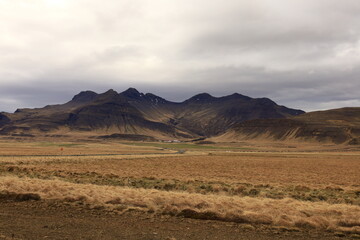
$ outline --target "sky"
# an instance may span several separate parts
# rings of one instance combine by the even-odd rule
[[[252,97],[267,97],[284,106],[310,111],[353,106],[360,107],[360,4],[358,0],[225,0],[105,0],[0,0],[0,111],[12,112],[18,108],[35,107],[67,102],[80,91],[91,90],[100,93],[110,89],[120,92],[134,86],[141,92],[150,92],[173,101],[182,101],[198,93],[208,92],[214,96],[224,96],[236,92]]]

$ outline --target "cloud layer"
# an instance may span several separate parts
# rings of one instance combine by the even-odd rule
[[[40,107],[47,104],[65,102],[81,90],[94,90],[100,92],[112,88],[120,92],[131,86],[145,92],[152,92],[173,101],[181,101],[199,92],[208,92],[216,96],[237,92],[254,97],[268,97],[286,106],[310,110],[334,108],[346,106],[360,106],[359,94],[360,90],[360,5],[357,0],[294,0],[284,1],[262,0],[247,1],[243,0],[211,1],[169,0],[109,0],[101,2],[93,0],[0,0],[0,111],[13,111],[19,107]]]

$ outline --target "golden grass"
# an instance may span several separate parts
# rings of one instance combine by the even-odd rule
[[[183,181],[175,179],[160,179],[144,177],[145,178],[123,177],[112,174],[107,174],[103,175],[95,172],[89,172],[79,173],[60,170],[56,171],[47,171],[42,169],[17,166],[12,165],[8,166],[0,166],[0,175],[26,177],[42,179],[56,179],[68,182],[77,183],[82,183],[98,185],[121,186],[136,188],[155,189],[167,191],[185,191],[190,193],[215,194],[233,196],[245,196],[269,198],[277,199],[290,198],[305,201],[325,201],[333,204],[346,203],[360,206],[359,189],[345,189],[337,187],[312,188],[302,185],[290,186],[275,186],[267,184],[260,184],[256,185],[248,183],[235,183],[231,184],[220,182],[209,182],[196,180],[190,181]]]
[[[53,171],[62,171],[78,173],[95,172],[102,175],[111,174],[123,177],[133,177],[138,178],[149,177],[161,179],[176,179],[184,181],[193,180],[208,181],[206,182],[217,181],[227,183],[243,183],[279,185],[304,185],[312,187],[327,187],[327,186],[347,188],[360,188],[360,155],[350,154],[326,154],[284,153],[280,154],[266,153],[238,153],[240,154],[205,155],[149,155],[144,157],[140,155],[128,156],[119,156],[48,158],[43,158],[43,162],[37,160],[41,158],[31,158],[27,161],[27,167],[40,170]],[[0,159],[8,163],[21,161],[26,162],[24,158]]]
[[[58,199],[70,201],[82,201],[97,205],[103,205],[112,208],[113,210],[125,208],[123,206],[136,208],[157,213],[168,214],[204,219],[211,219],[244,223],[254,223],[313,228],[328,230],[337,230],[360,233],[360,207],[344,204],[311,203],[288,199],[277,200],[264,198],[234,197],[214,195],[208,195],[140,189],[133,189],[121,187],[99,186],[88,184],[76,184],[55,180],[46,180],[11,177],[0,177],[0,189],[3,191],[8,191],[20,193],[37,193],[44,199]]]
[[[170,214],[187,217],[249,223],[258,223],[292,227],[313,228],[336,231],[360,232],[360,152],[293,152],[249,152],[234,152],[218,149],[193,149],[183,154],[178,154],[174,151],[144,144],[139,146],[117,143],[86,143],[82,142],[70,143],[52,143],[36,142],[32,143],[0,142],[0,191],[7,191],[17,193],[36,193],[45,199],[57,199],[67,201],[81,201],[94,205],[106,206],[113,211],[120,211],[132,208],[164,214]],[[61,156],[60,148],[64,149],[62,154],[84,156]],[[222,148],[226,148],[226,144],[222,143]]]
[[[161,153],[165,151],[158,148],[150,146],[140,146],[124,144],[113,142],[108,143],[96,142],[22,142],[22,143],[14,141],[0,141],[0,156],[11,156],[26,155],[31,156],[35,155],[39,156],[54,155],[95,155],[118,154],[133,154],[137,153],[141,154],[146,153]]]

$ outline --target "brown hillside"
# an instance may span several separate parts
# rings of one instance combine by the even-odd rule
[[[360,108],[342,108],[332,110],[312,112],[284,119],[251,120],[238,124],[231,128],[228,132],[217,138],[219,140],[226,141],[244,139],[259,139],[282,140],[293,140],[341,143],[360,144]]]

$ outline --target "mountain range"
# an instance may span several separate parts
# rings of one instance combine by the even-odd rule
[[[182,140],[212,138],[232,141],[262,137],[280,140],[292,138],[296,138],[305,140],[312,139],[319,141],[330,141],[338,143],[358,141],[359,131],[359,108],[336,110],[330,113],[306,113],[302,111],[281,106],[267,98],[253,98],[236,93],[222,97],[215,97],[205,93],[198,94],[182,102],[172,102],[151,93],[143,94],[132,87],[121,93],[112,90],[99,94],[92,91],[83,91],[76,95],[67,103],[55,105],[49,105],[42,108],[28,109],[19,109],[12,113],[0,113],[0,134],[15,137],[48,136],[81,136],[105,138],[121,138],[135,140],[177,139]],[[329,114],[335,119],[328,119]]]

